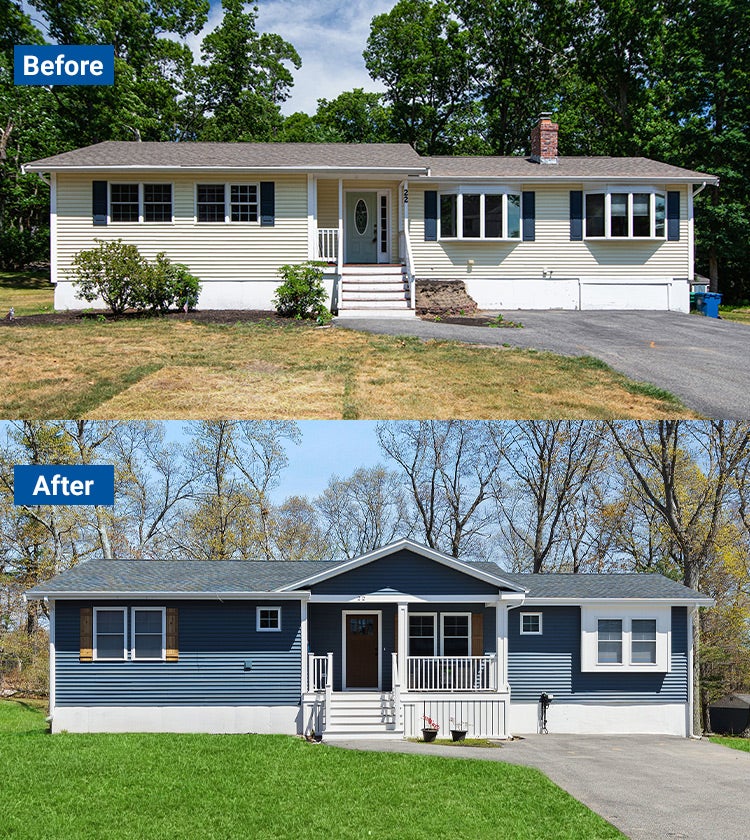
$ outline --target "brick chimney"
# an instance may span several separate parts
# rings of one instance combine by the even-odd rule
[[[543,164],[557,164],[558,132],[558,124],[551,121],[551,113],[540,113],[537,124],[531,130],[531,160]]]

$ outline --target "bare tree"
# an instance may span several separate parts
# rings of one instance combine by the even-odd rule
[[[404,491],[399,474],[380,465],[370,468],[359,468],[349,478],[343,479],[333,475],[325,490],[314,502],[326,540],[335,554],[352,558],[386,544],[401,536],[409,536],[410,530],[407,515],[407,497]]]
[[[503,450],[502,470],[498,472],[493,488],[504,541],[515,561],[514,565],[539,573],[561,565],[566,548],[580,550],[588,524],[584,530],[585,498],[592,498],[591,484],[596,472],[603,466],[602,428],[597,422],[561,421],[527,421],[503,425],[503,439],[498,448]],[[565,526],[572,526],[578,515],[579,542],[571,544],[571,536]]]
[[[273,509],[271,530],[274,558],[281,560],[333,560],[334,552],[327,540],[313,503],[305,497],[292,496]]]
[[[475,421],[420,421],[379,423],[377,433],[381,448],[401,468],[413,511],[413,531],[423,537],[430,547],[444,551],[456,557],[482,555],[493,518],[491,507],[488,503],[492,495],[492,482],[500,466],[502,433],[497,423]]]

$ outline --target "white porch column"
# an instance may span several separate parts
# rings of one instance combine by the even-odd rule
[[[508,621],[508,606],[502,600],[498,600],[496,606],[496,650],[497,672],[497,692],[506,692],[508,689],[508,656],[507,643]]]
[[[406,664],[408,653],[408,606],[406,602],[399,602],[397,608],[397,637],[399,680],[403,691],[409,690],[406,681],[407,671]]]
[[[344,214],[343,199],[343,179],[339,178],[338,183],[338,237],[337,260],[337,272],[341,277],[343,266],[344,241],[343,238],[343,218]]]
[[[48,604],[49,618],[49,664],[50,670],[49,693],[49,712],[52,717],[55,711],[56,697],[56,630],[55,607],[55,600],[50,600]]]
[[[317,183],[315,177],[311,174],[307,174],[307,213],[308,235],[308,260],[314,260],[318,258],[318,248],[317,239],[318,239],[316,218],[317,216],[317,200],[316,196],[317,188]]]
[[[301,613],[300,625],[301,653],[301,690],[304,695],[308,690],[308,630],[307,601],[303,600],[300,605]]]
[[[50,280],[52,284],[57,284],[58,278],[58,229],[57,220],[58,216],[57,211],[57,188],[56,173],[51,173],[50,178]]]

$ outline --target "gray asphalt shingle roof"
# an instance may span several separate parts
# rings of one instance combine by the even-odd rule
[[[645,181],[656,179],[678,181],[705,181],[712,183],[719,181],[715,176],[690,170],[642,157],[589,157],[581,156],[559,157],[557,164],[540,164],[523,157],[491,157],[422,157],[422,162],[430,168],[430,176],[435,177],[497,177],[526,180],[543,179],[592,179],[639,178]]]
[[[26,594],[31,598],[76,593],[166,593],[205,594],[247,592],[271,592],[336,567],[341,562],[306,561],[205,561],[89,560],[35,587]],[[658,574],[522,574],[505,572],[494,563],[484,562],[473,564],[477,569],[528,589],[527,598],[557,598],[564,599],[593,598],[652,598],[683,599],[702,598],[700,594]]]
[[[436,178],[498,178],[522,180],[631,179],[717,183],[718,179],[708,174],[689,170],[641,157],[559,157],[557,165],[542,165],[524,157],[498,157],[488,156],[458,157],[444,156],[422,157],[407,144],[301,143],[138,142],[130,141],[107,141],[24,164],[28,171],[42,171],[79,167],[96,168],[208,168],[284,170],[289,168],[308,170],[365,169],[409,170],[415,174],[428,174]]]
[[[43,171],[49,167],[139,167],[188,168],[203,167],[226,168],[269,168],[276,169],[293,168],[314,169],[319,168],[344,169],[349,168],[424,169],[425,165],[418,154],[407,144],[285,143],[155,142],[108,141],[66,152],[26,164],[26,168],[32,171]]]

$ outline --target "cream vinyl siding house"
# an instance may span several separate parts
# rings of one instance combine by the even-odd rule
[[[163,250],[172,261],[186,264],[202,283],[199,309],[272,309],[280,265],[321,260],[330,309],[344,315],[414,317],[419,289],[433,281],[460,281],[481,309],[649,309],[688,312],[694,248],[693,196],[717,178],[644,158],[557,157],[557,126],[544,114],[533,129],[530,157],[422,157],[406,144],[201,143],[107,142],[26,164],[23,171],[40,173],[51,185],[51,273],[57,309],[77,309],[87,305],[76,296],[72,263],[77,252],[117,238],[135,245],[150,260]]]

